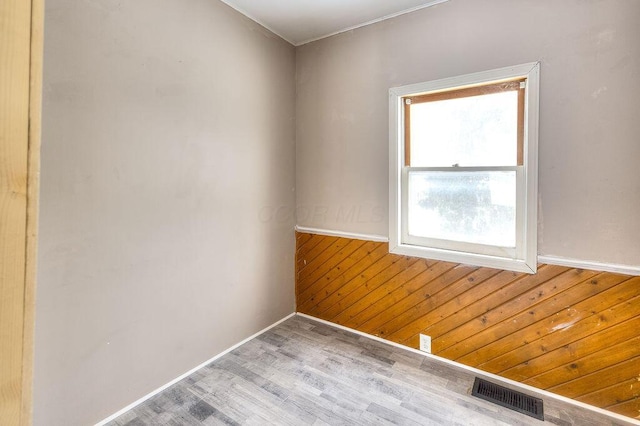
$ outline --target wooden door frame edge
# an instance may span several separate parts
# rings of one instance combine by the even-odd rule
[[[40,161],[42,110],[43,47],[44,43],[44,0],[31,0],[30,80],[29,101],[28,173],[27,194],[27,216],[26,229],[24,313],[23,334],[22,385],[21,425],[31,425],[33,414],[33,385],[35,318],[35,304],[37,265],[37,243],[40,176]]]

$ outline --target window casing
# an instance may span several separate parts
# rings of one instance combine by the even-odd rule
[[[533,63],[390,89],[390,251],[395,253],[531,273],[536,271],[537,249],[537,147],[539,64]]]

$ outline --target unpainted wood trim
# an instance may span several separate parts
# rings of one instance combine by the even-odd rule
[[[29,100],[29,120],[27,206],[26,239],[25,282],[24,318],[23,335],[22,390],[21,425],[31,425],[33,413],[33,376],[34,352],[36,279],[37,271],[37,248],[40,176],[40,164],[42,117],[42,89],[43,67],[44,23],[44,0],[32,0],[31,17],[30,87]]]
[[[3,425],[31,425],[32,418],[33,340],[35,279],[36,272],[37,212],[41,116],[41,95],[44,0],[8,0],[0,3],[0,15],[4,17],[0,31],[0,64],[4,72],[0,74],[0,117],[0,251],[0,332],[3,338],[0,348],[0,388],[0,418]]]
[[[0,161],[0,334],[3,340],[0,345],[0,418],[3,425],[21,425],[23,398],[23,338],[25,311],[26,216],[27,206],[27,168],[29,115],[30,33],[31,3],[23,0],[8,0],[0,2],[0,14],[3,18],[0,28],[0,82]]]
[[[405,99],[410,99],[412,104],[417,104],[421,103],[455,99],[498,93],[509,91],[520,90],[520,82],[525,81],[526,80],[521,78],[516,80],[495,83],[485,84],[474,86],[461,88],[457,88],[439,91],[431,93],[405,97]]]
[[[411,107],[411,100],[408,98],[402,98],[403,107],[404,127],[404,166],[411,166],[411,113],[410,115]]]
[[[525,122],[525,107],[526,93],[524,87],[518,89],[517,130],[517,166],[524,166],[524,144]]]

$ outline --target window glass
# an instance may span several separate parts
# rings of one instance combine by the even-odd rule
[[[408,175],[408,234],[412,236],[465,242],[515,248],[516,238],[516,171],[460,172],[413,171]]]
[[[414,103],[410,104],[410,165],[416,167],[485,166],[508,166],[517,164],[518,98],[517,90],[499,93],[430,102]]]

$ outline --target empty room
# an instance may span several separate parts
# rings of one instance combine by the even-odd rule
[[[640,425],[640,0],[3,0],[0,8],[0,425],[52,426],[231,425]]]

